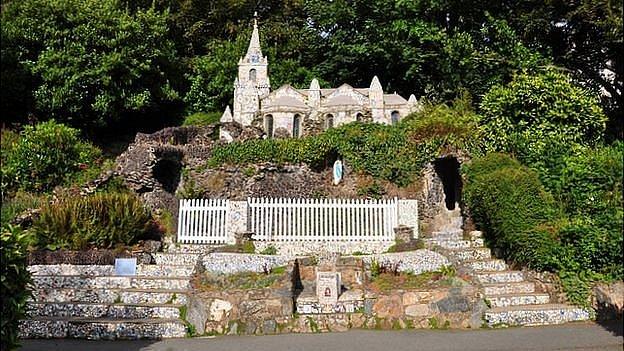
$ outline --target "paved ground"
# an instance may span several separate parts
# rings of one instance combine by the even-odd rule
[[[371,331],[361,330],[342,333],[312,334],[296,334],[269,336],[233,336],[209,338],[178,339],[152,342],[146,341],[111,341],[51,340],[25,340],[20,350],[45,351],[57,350],[68,351],[110,351],[219,351],[223,350],[236,351],[323,350],[353,350],[357,351],[380,350],[384,351],[417,350],[433,351],[438,350],[486,351],[491,350],[576,350],[613,350],[621,351],[623,347],[622,324],[610,324],[605,326],[589,323],[548,327],[465,331],[420,330],[400,331]]]

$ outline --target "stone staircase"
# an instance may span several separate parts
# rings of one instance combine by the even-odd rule
[[[190,289],[190,278],[195,269],[199,256],[190,254],[164,253],[153,254],[156,264],[150,265],[138,265],[136,276],[116,276],[113,265],[42,265],[30,266],[33,282],[33,295],[27,306],[27,319],[20,322],[20,337],[25,338],[82,338],[95,340],[102,339],[156,339],[186,336],[187,330],[186,324],[181,313],[187,302],[187,295]]]
[[[434,220],[436,230],[425,241],[428,246],[441,251],[455,264],[470,275],[476,283],[482,287],[484,297],[491,307],[485,312],[484,319],[488,326],[528,326],[561,324],[569,322],[589,320],[590,316],[588,311],[571,305],[551,303],[549,294],[536,291],[536,287],[533,282],[527,281],[523,272],[511,270],[503,260],[493,258],[490,249],[485,247],[481,232],[475,231],[464,237],[462,226],[462,217],[459,209],[456,205],[456,210],[450,211],[444,210]]]

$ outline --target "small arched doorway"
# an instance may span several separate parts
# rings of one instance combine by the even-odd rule
[[[459,204],[461,200],[462,184],[460,172],[460,164],[456,158],[449,155],[448,157],[440,158],[434,161],[433,165],[436,173],[442,182],[446,208],[449,210],[454,210],[457,204]]]
[[[300,131],[301,117],[299,114],[295,114],[293,118],[293,127],[292,134],[293,138],[299,138],[300,134]]]
[[[274,125],[273,120],[273,116],[270,114],[269,114],[264,117],[265,131],[266,132],[268,137],[271,138],[273,137],[273,127]]]
[[[397,125],[400,119],[400,115],[398,111],[393,111],[391,114],[391,121],[392,125]]]
[[[358,122],[362,122],[363,118],[363,114],[358,112],[356,115],[356,121]]]
[[[331,114],[327,114],[325,117],[325,129],[328,129],[333,127],[334,125],[334,116]]]

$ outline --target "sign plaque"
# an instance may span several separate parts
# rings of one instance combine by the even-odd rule
[[[136,258],[115,258],[115,275],[132,276],[136,275]]]
[[[334,272],[317,272],[316,283],[317,291],[317,295],[319,303],[326,304],[332,304],[337,302],[340,293],[341,283],[341,278],[340,273]]]

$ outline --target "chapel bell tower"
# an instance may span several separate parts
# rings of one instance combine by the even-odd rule
[[[268,74],[268,61],[266,56],[263,56],[260,45],[257,18],[257,14],[255,14],[253,31],[246,55],[239,60],[238,67],[238,76],[234,83],[234,89],[233,120],[244,125],[250,125],[259,109],[260,105],[260,98],[269,94],[270,90],[270,84]]]

